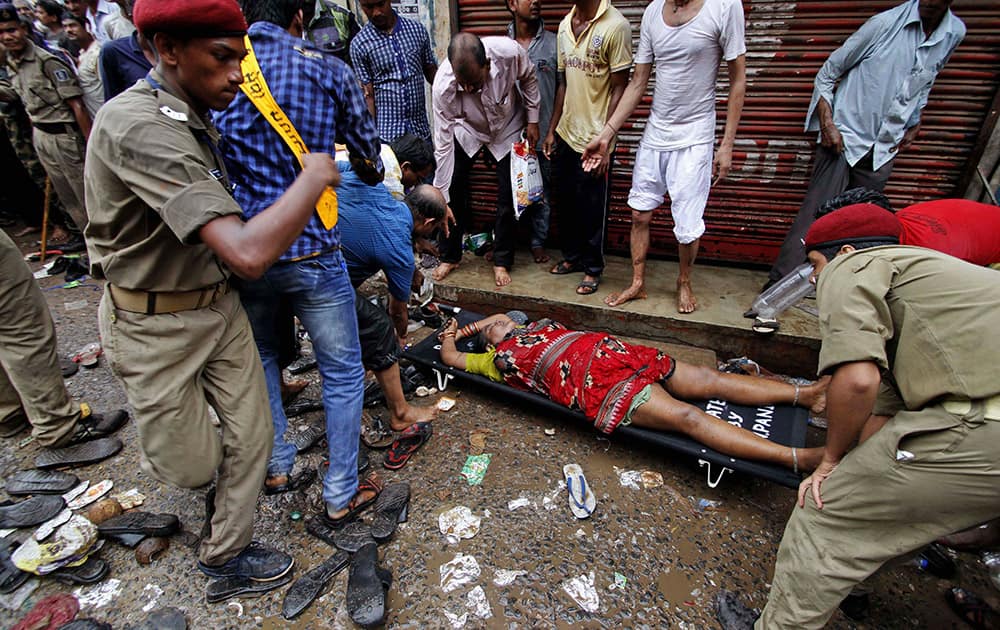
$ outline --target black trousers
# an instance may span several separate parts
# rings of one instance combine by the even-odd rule
[[[605,265],[603,247],[610,188],[608,174],[597,177],[582,170],[581,156],[556,134],[556,144],[551,159],[552,196],[558,217],[558,222],[563,258],[572,265],[582,267],[585,273],[592,276],[601,276]]]
[[[883,191],[892,171],[894,160],[890,160],[878,170],[873,170],[873,150],[869,152],[852,168],[843,154],[819,145],[816,153],[811,181],[803,203],[782,245],[777,258],[769,273],[769,280],[775,283],[807,260],[803,240],[814,220],[816,212],[823,203],[847,190],[857,187],[863,187],[878,191]]]
[[[470,205],[469,176],[476,159],[481,155],[487,165],[495,168],[497,184],[496,212],[494,226],[494,265],[509,269],[513,266],[516,235],[516,223],[513,207],[510,173],[510,157],[509,153],[499,161],[494,160],[488,149],[484,147],[478,151],[475,156],[469,157],[456,140],[454,148],[454,169],[450,189],[450,205],[457,224],[451,228],[449,237],[443,238],[440,243],[440,261],[448,263],[460,262],[462,255],[462,239],[464,234],[471,231],[472,223],[472,213]]]

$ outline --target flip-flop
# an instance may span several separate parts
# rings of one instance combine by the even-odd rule
[[[264,491],[265,495],[273,495],[293,491],[309,485],[315,480],[317,475],[315,470],[310,468],[301,470],[297,473],[288,473],[286,476],[286,482],[282,484],[274,486],[264,485]]]
[[[778,320],[773,318],[765,318],[757,316],[752,326],[752,330],[757,333],[764,334],[772,334],[780,329],[780,324]]]
[[[105,578],[109,572],[109,566],[104,560],[90,555],[83,564],[73,567],[64,567],[52,572],[48,576],[64,584],[77,585],[84,585],[97,583]]]
[[[22,528],[41,524],[56,516],[65,508],[66,504],[61,496],[42,495],[33,497],[14,504],[0,507],[0,528]]]
[[[335,540],[337,532],[348,523],[331,524],[324,511],[323,513],[316,514],[306,522],[306,531],[313,536],[335,548]]]
[[[591,295],[597,292],[599,288],[601,279],[598,277],[593,280],[582,280],[577,287],[576,292],[577,295]]]
[[[568,493],[570,509],[578,519],[588,518],[596,508],[596,499],[585,477],[581,467],[576,464],[566,464],[563,469]]]
[[[418,422],[411,425],[401,432],[385,454],[383,464],[386,469],[397,470],[404,467],[412,455],[428,441],[432,435],[433,431],[431,422]]]
[[[79,365],[71,360],[63,357],[58,358],[61,373],[64,379],[71,377],[77,373],[79,369]]]
[[[1000,627],[1000,615],[982,599],[976,595],[959,587],[953,587],[945,592],[945,596],[950,608],[970,626],[977,629],[990,630]]]
[[[305,574],[293,583],[285,595],[282,608],[282,615],[286,620],[290,620],[302,613],[308,607],[323,593],[334,576],[348,566],[351,557],[346,552],[338,551],[319,565]]]
[[[383,490],[383,485],[375,473],[373,472],[359,483],[357,491],[348,504],[348,512],[343,516],[335,519],[328,517],[325,506],[321,512],[320,516],[332,527],[339,530],[344,525],[355,519],[354,518],[374,503]],[[364,501],[358,501],[358,497],[365,492],[374,492],[376,495]]]
[[[370,528],[370,532],[376,541],[383,542],[389,539],[394,533],[398,523],[406,522],[408,517],[408,509],[411,492],[409,483],[402,482],[390,484],[385,487],[373,506],[373,516]]]
[[[321,439],[325,437],[326,433],[325,427],[317,425],[312,425],[297,434],[292,438],[291,443],[296,447],[297,453],[301,454],[316,445]]]
[[[369,525],[362,521],[356,520],[348,524],[338,531],[334,537],[334,545],[339,549],[348,553],[355,553],[365,545],[371,542],[375,542]]]
[[[168,536],[177,532],[180,528],[179,518],[175,515],[166,513],[154,513],[138,511],[130,511],[98,524],[98,532],[103,535],[141,534],[145,536]]]
[[[384,449],[391,445],[394,440],[393,433],[383,420],[381,415],[373,415],[363,414],[363,418],[361,432],[361,440],[364,445],[369,448],[379,450]]]
[[[76,597],[67,593],[59,593],[47,597],[37,602],[34,606],[11,630],[49,630],[57,628],[73,620],[79,611],[79,603]]]
[[[273,580],[263,582],[241,577],[228,577],[216,579],[210,582],[206,589],[206,602],[211,603],[217,603],[234,597],[247,598],[259,597],[271,591],[279,588],[290,582],[292,578],[292,570]]]
[[[99,357],[103,354],[103,350],[99,342],[93,342],[83,347],[72,357],[72,361],[86,368],[92,368],[96,367],[99,361]]]
[[[354,622],[366,628],[381,625],[385,620],[387,594],[392,578],[391,573],[377,566],[378,558],[377,545],[373,541],[360,549],[351,559],[346,598],[349,615]]]
[[[32,470],[25,470],[16,473],[7,479],[5,487],[7,494],[13,496],[51,494],[61,495],[73,488],[79,483],[78,477],[72,474],[56,471]]]
[[[41,469],[80,466],[86,465],[102,461],[118,453],[122,448],[122,442],[116,437],[107,437],[60,449],[44,449],[35,459],[35,467]]]
[[[0,594],[8,594],[18,589],[22,584],[28,580],[31,574],[20,569],[14,565],[11,559],[11,554],[19,545],[18,543],[4,539],[0,539]]]
[[[566,275],[583,271],[583,267],[580,265],[575,265],[568,262],[567,260],[563,259],[548,271],[554,275]]]
[[[284,407],[286,417],[293,417],[314,411],[321,410],[324,408],[322,401],[316,399],[306,398],[300,398],[293,403]]]

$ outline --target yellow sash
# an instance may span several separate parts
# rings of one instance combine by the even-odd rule
[[[302,166],[302,154],[310,153],[303,140],[293,125],[275,101],[266,83],[255,55],[248,35],[245,42],[247,53],[241,64],[244,81],[240,86],[242,91],[283,139]],[[338,217],[338,202],[336,192],[328,186],[322,193],[316,205],[316,210],[325,228],[330,231],[336,224]]]

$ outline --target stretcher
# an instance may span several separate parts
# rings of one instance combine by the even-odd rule
[[[751,475],[791,488],[798,488],[801,477],[790,469],[774,464],[737,459],[711,449],[682,434],[655,431],[632,426],[621,426],[612,433],[614,437],[641,443],[649,447],[686,455],[697,461],[698,466],[706,470],[707,486],[716,488],[727,473],[739,473]],[[497,383],[487,378],[447,366],[440,360],[440,343],[435,335],[430,335],[421,342],[410,347],[401,355],[430,374],[437,388],[444,392],[453,381],[477,388],[489,395],[508,401],[516,401],[551,412],[558,417],[571,417],[581,424],[592,426],[592,422],[579,412],[571,410],[539,394],[515,389],[504,383]],[[808,412],[803,408],[784,405],[753,407],[732,404],[719,400],[689,401],[710,414],[779,444],[801,448],[805,446]],[[482,319],[482,315],[459,309],[453,309],[460,326]],[[464,339],[457,342],[458,351],[473,352],[471,339]],[[442,305],[442,310],[451,309]]]

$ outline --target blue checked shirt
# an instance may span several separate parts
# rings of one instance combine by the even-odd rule
[[[293,37],[275,24],[259,22],[250,26],[249,36],[266,82],[277,104],[292,122],[310,151],[334,154],[336,142],[344,143],[353,157],[371,160],[381,172],[380,147],[375,126],[352,70],[340,60],[325,56],[310,43]],[[290,187],[300,171],[298,161],[280,136],[241,91],[228,108],[216,116],[215,123],[222,137],[220,145],[234,187],[234,195],[247,220],[268,208]],[[328,250],[340,244],[339,229],[326,230],[315,212],[302,233],[280,260],[293,260]]]
[[[381,140],[390,142],[405,134],[414,134],[423,138],[430,138],[430,129],[425,105],[424,80],[424,66],[437,65],[426,29],[419,23],[397,15],[395,27],[387,34],[377,29],[370,23],[366,24],[352,41],[350,49],[351,60],[361,84],[373,84],[375,94],[376,116]]]

